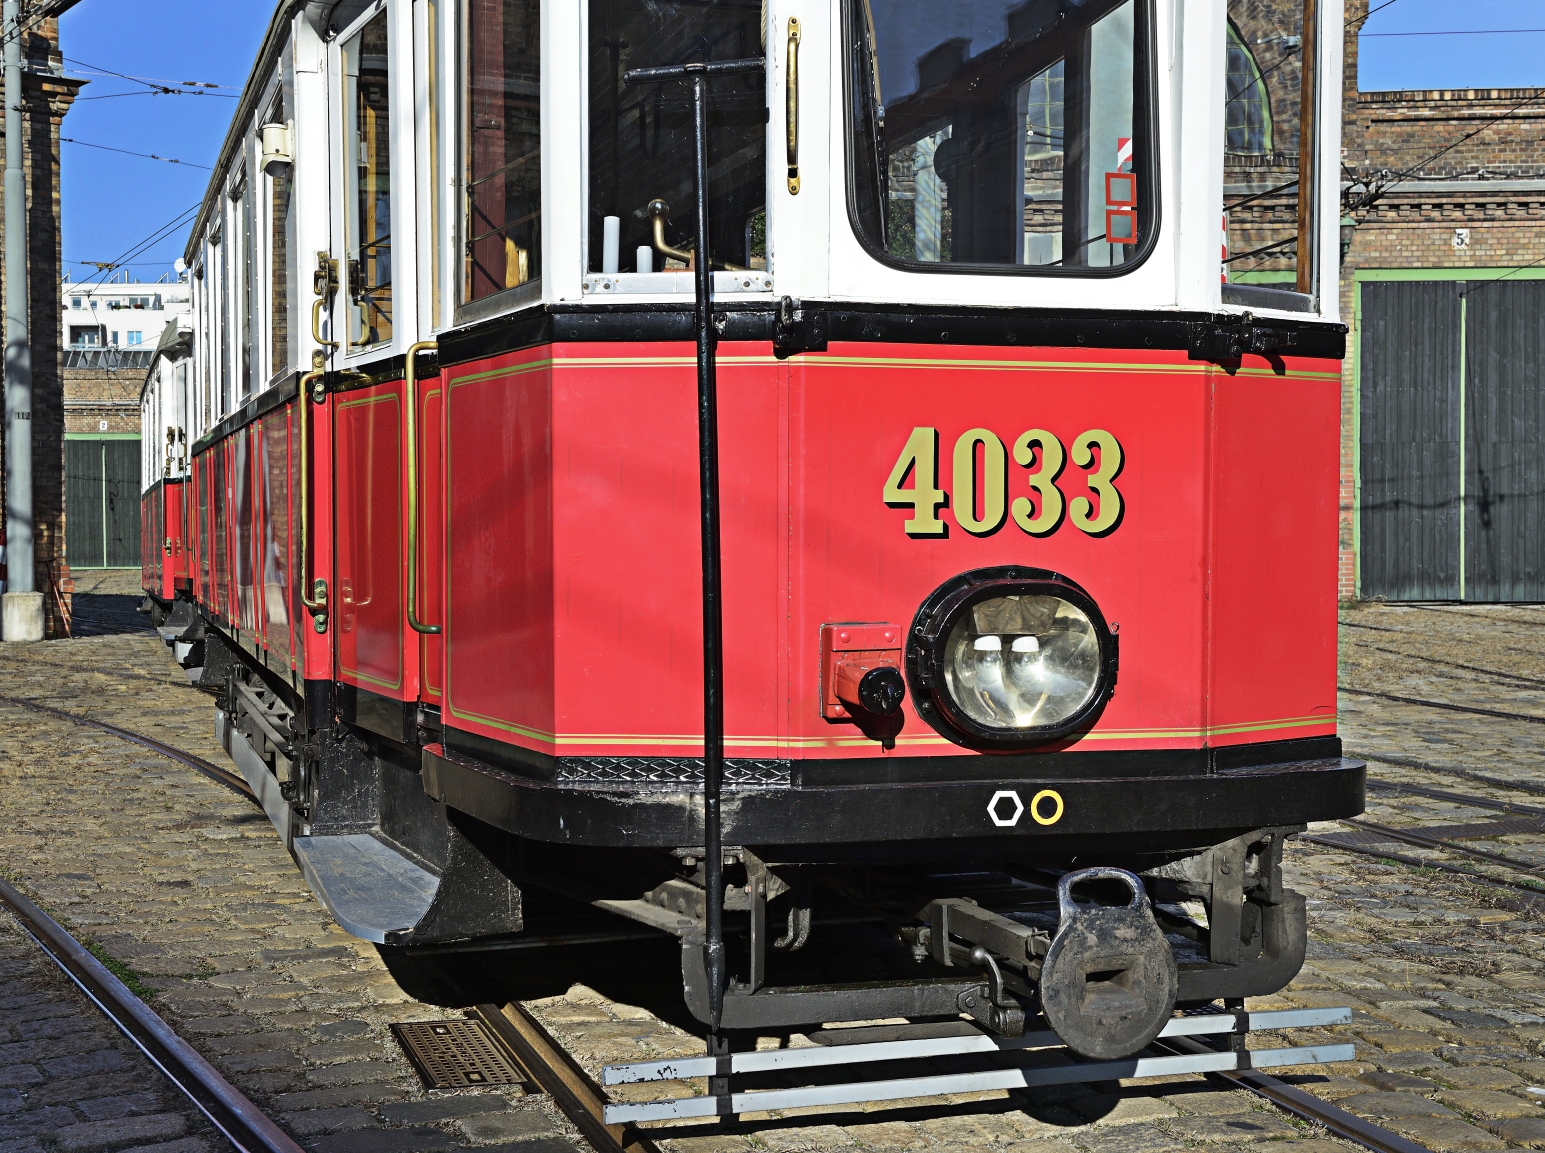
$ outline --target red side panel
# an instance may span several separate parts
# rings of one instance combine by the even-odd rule
[[[890,751],[820,709],[820,632],[825,623],[863,621],[909,626],[922,600],[963,570],[1010,564],[1055,570],[1083,584],[1121,634],[1120,687],[1094,727],[1062,748],[1182,748],[1333,733],[1337,364],[1292,360],[1280,371],[1255,358],[1232,374],[1169,352],[849,345],[779,363],[763,347],[722,345],[719,370],[727,743],[731,756],[967,755],[905,708],[902,729]],[[693,351],[690,345],[590,345],[531,350],[447,372],[446,723],[543,752],[579,755],[693,755],[701,749],[701,617]],[[939,495],[936,527],[908,532],[915,510],[883,495],[910,442],[928,447],[895,483],[914,491],[926,468]],[[1062,447],[1063,467],[1043,476],[1033,455],[1013,456],[1014,444],[1031,431]],[[1045,504],[1033,478],[1058,495],[1062,514],[1023,529]],[[985,441],[1003,453],[996,498],[989,502]]]
[[[552,369],[544,348],[489,362],[460,366],[447,375],[446,432],[447,521],[446,526],[446,719],[454,726],[534,747],[549,748],[554,730],[553,507]],[[620,549],[603,570],[589,574],[595,583],[619,590],[640,568]],[[649,678],[642,672],[628,677],[628,689],[607,691],[609,700],[636,692]],[[615,459],[610,474],[614,486],[632,471],[627,455]],[[614,505],[596,531],[610,531],[624,506]],[[608,592],[603,608],[615,610],[617,596]],[[600,616],[598,604],[581,605],[580,611]],[[615,611],[606,611],[609,622],[619,624]]]
[[[140,533],[140,548],[142,561],[141,586],[147,593],[154,591],[152,541],[151,522],[156,495],[153,489],[142,493],[141,502]]]
[[[160,582],[161,594],[167,600],[173,599],[183,576],[186,554],[186,546],[183,527],[183,505],[185,486],[181,481],[168,481],[163,482],[164,500],[162,551],[162,572]]]
[[[1215,374],[1212,468],[1211,685],[1211,744],[1218,746],[1335,732],[1337,489],[1341,384],[1334,364],[1293,363],[1291,376]]]
[[[231,535],[230,522],[230,502],[228,481],[230,450],[230,442],[228,438],[216,445],[209,454],[211,465],[211,523],[213,527],[213,562],[212,585],[209,605],[219,620],[229,623],[231,619],[230,602],[230,563],[229,544]]]
[[[419,448],[419,554],[409,562],[419,564],[419,597],[417,611],[421,623],[443,626],[445,577],[444,556],[445,509],[444,456],[444,391],[440,380],[437,376],[420,382],[418,426]],[[443,634],[426,634],[421,637],[421,696],[425,700],[440,704],[443,698],[444,673]]]
[[[416,699],[418,663],[416,643],[411,661],[405,659],[405,645],[410,632],[405,617],[405,541],[402,383],[346,392],[333,399],[335,427],[336,580],[333,609],[340,679],[375,692],[400,699]]]
[[[236,611],[235,622],[245,633],[256,634],[258,626],[255,578],[255,524],[261,510],[254,489],[254,446],[259,441],[260,427],[252,424],[233,434],[232,492],[233,572]]]

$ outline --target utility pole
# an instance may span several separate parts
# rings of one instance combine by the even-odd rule
[[[42,641],[44,629],[43,597],[35,588],[32,446],[32,374],[30,353],[26,190],[23,163],[23,90],[20,0],[4,0],[0,7],[0,31],[4,36],[5,165],[3,193],[4,223],[4,304],[7,322],[4,367],[6,434],[6,554],[8,583],[0,613],[0,635],[6,641]]]

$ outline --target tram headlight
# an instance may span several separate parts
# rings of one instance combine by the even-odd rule
[[[1060,738],[1093,722],[1115,685],[1118,645],[1097,606],[1084,590],[1067,578],[1042,570],[1002,568],[963,574],[936,591],[920,610],[908,643],[908,671],[920,714],[949,738],[969,746],[1029,746]]]

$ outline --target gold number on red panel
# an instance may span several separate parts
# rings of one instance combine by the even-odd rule
[[[1121,515],[1122,499],[1112,483],[1123,465],[1122,450],[1115,437],[1105,430],[1090,430],[1073,440],[1071,456],[1074,464],[1081,468],[1090,468],[1094,463],[1093,448],[1099,448],[1098,466],[1087,478],[1086,483],[1098,501],[1098,514],[1087,497],[1076,497],[1070,502],[1069,516],[1074,526],[1091,535],[1104,534],[1116,525]]]
[[[990,430],[975,428],[963,433],[956,442],[953,454],[953,503],[955,518],[961,528],[974,535],[988,535],[997,531],[1004,523],[1006,496],[1006,451],[1003,442]],[[976,449],[979,444],[984,448],[980,473],[977,468]],[[976,512],[978,494],[981,498],[982,514],[978,519]]]
[[[903,523],[904,531],[911,536],[943,536],[946,532],[946,525],[937,515],[937,509],[946,502],[947,496],[937,485],[938,432],[932,427],[918,427],[913,429],[883,488],[883,502],[892,507],[911,507],[914,514]],[[911,474],[913,488],[905,489],[900,486]]]
[[[1054,435],[1044,429],[1033,429],[1021,434],[1014,443],[1013,452],[1015,462],[1027,469],[1036,464],[1027,477],[1028,485],[1039,497],[1040,511],[1036,514],[1032,501],[1026,497],[1017,497],[1012,504],[1012,514],[1015,522],[1024,532],[1038,536],[1050,533],[1060,524],[1064,509],[1063,495],[1055,483],[1066,463],[1063,445]]]

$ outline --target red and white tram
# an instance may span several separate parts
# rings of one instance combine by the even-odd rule
[[[144,493],[153,549],[145,586],[160,630],[217,701],[217,728],[318,897],[351,933],[395,948],[529,932],[526,895],[541,889],[682,938],[686,1001],[716,1039],[825,1021],[968,1016],[1009,1035],[1039,1014],[1079,1054],[1122,1058],[1143,1049],[1180,1006],[1274,992],[1296,974],[1305,948],[1305,901],[1281,884],[1282,841],[1307,823],[1360,812],[1364,774],[1336,739],[1336,509],[1343,326],[1336,320],[1338,85],[1340,5],[1310,5],[1295,286],[1220,284],[1226,24],[1223,0],[478,0],[287,0],[275,13],[188,246],[196,318],[185,387],[146,390],[146,439],[186,438]],[[855,915],[889,926],[902,967],[890,982],[780,986],[791,952]]]

